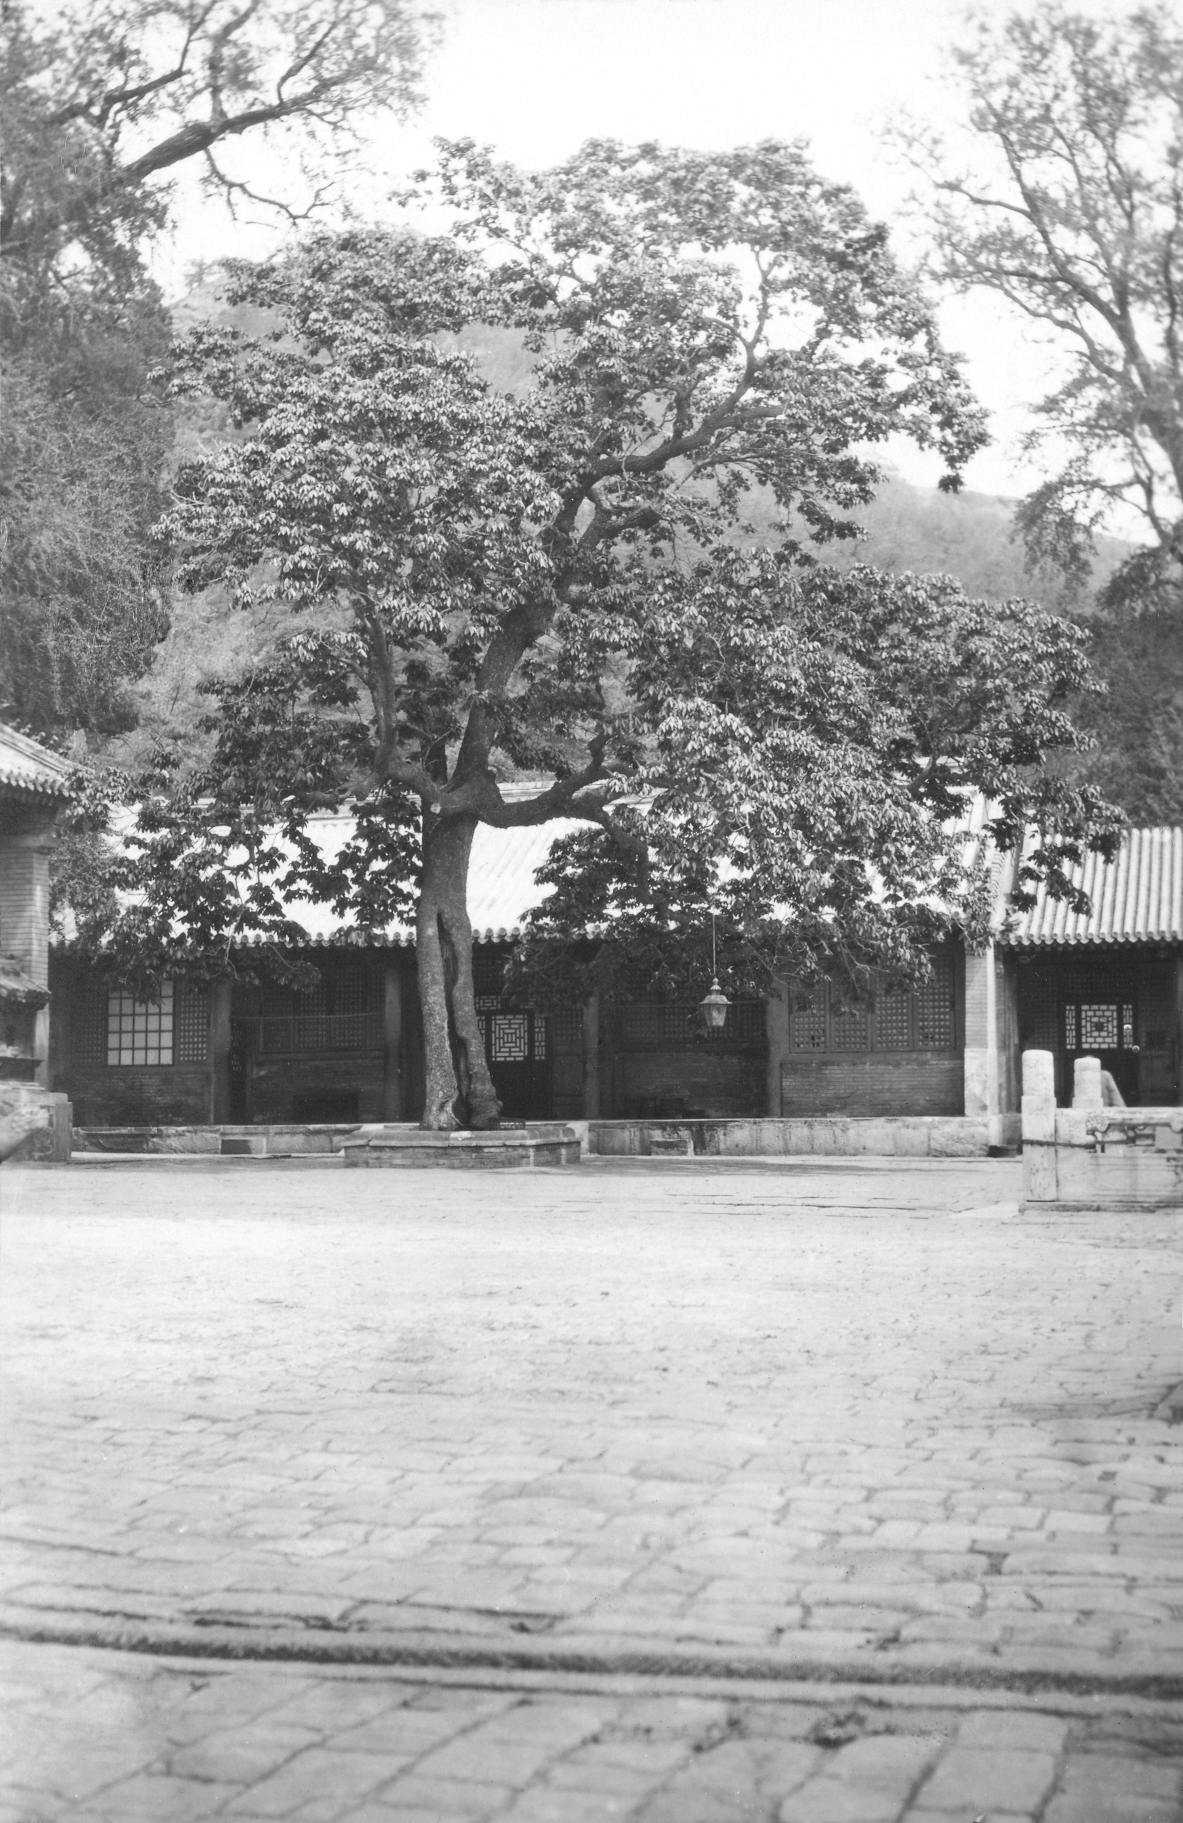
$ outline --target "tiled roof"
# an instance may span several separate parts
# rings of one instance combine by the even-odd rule
[[[561,836],[592,826],[575,820],[559,819],[542,825],[504,830],[481,824],[475,832],[469,881],[469,912],[474,931],[484,941],[518,933],[527,913],[543,902],[553,889],[536,883],[535,872],[546,860],[553,843]]]
[[[71,769],[68,761],[44,748],[29,737],[6,725],[0,723],[0,788],[58,797],[68,796],[67,780]]]
[[[1092,853],[1073,871],[1072,879],[1089,897],[1091,908],[1087,914],[1072,913],[1066,902],[1051,899],[1042,887],[1031,910],[1012,913],[1002,941],[1021,946],[1127,944],[1152,942],[1183,943],[1183,827],[1156,827],[1129,831],[1112,862]]]
[[[43,1006],[50,998],[49,990],[36,983],[13,955],[0,956],[0,1003],[38,1007]]]
[[[468,880],[468,907],[475,940],[486,943],[518,936],[528,912],[543,901],[552,889],[538,885],[534,877],[558,837],[590,826],[572,819],[557,819],[541,825],[500,829],[481,824],[474,834]],[[306,931],[308,942],[315,946],[338,944],[350,933],[328,906],[292,900],[287,914]],[[310,829],[326,858],[333,858],[352,833],[354,819],[339,813],[311,818]],[[401,946],[413,943],[413,929],[393,924],[383,933],[358,939],[369,945]],[[506,798],[524,794],[503,788]]]

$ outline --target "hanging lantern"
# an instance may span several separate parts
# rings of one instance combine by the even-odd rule
[[[699,1005],[704,1028],[708,1033],[722,1030],[725,1024],[730,1003],[720,987],[717,974],[717,954],[716,915],[712,911],[711,918],[712,980],[710,989]]]
[[[721,989],[716,975],[712,980],[711,988],[699,1004],[705,1028],[708,1032],[722,1030],[725,1024],[730,1003]]]

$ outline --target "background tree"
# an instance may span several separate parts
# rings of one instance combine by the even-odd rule
[[[757,483],[817,539],[845,536],[878,477],[869,446],[901,431],[945,454],[948,486],[982,437],[981,419],[918,294],[849,190],[819,180],[798,147],[774,144],[717,156],[599,142],[552,172],[526,176],[463,144],[446,151],[439,183],[460,217],[451,239],[374,232],[317,238],[276,267],[237,270],[232,295],[279,318],[270,341],[201,328],[179,356],[176,386],[221,400],[239,437],[181,470],[169,523],[184,587],[221,581],[247,612],[287,604],[297,621],[266,663],[214,690],[216,749],[207,769],[158,777],[141,814],[129,879],[140,891],[114,937],[125,964],[165,967],[180,945],[207,956],[251,929],[284,941],[291,892],[326,899],[363,929],[413,905],[427,1063],[426,1125],[489,1124],[498,1114],[474,1004],[465,881],[474,829],[577,818],[611,847],[642,924],[676,941],[680,908],[720,903],[744,937],[747,977],[788,959],[804,973],[842,955],[854,972],[876,961],[915,975],[941,913],[920,908],[938,896],[970,917],[975,897],[954,820],[975,788],[999,800],[995,834],[1009,842],[1033,811],[1066,831],[1033,865],[1054,878],[1096,807],[1041,774],[1042,753],[1075,738],[1058,704],[1085,679],[1079,633],[1021,606],[987,612],[950,585],[815,573],[786,529],[775,551],[742,551],[745,497]],[[492,393],[454,338],[481,323],[516,327],[537,360],[531,384],[516,397]],[[309,836],[308,810],[326,804],[356,806],[359,834],[330,864]],[[592,891],[600,850],[574,844],[563,852],[567,904]],[[501,792],[514,771],[551,780],[526,797]]]
[[[231,201],[268,202],[245,181],[243,158],[256,158],[260,139],[286,133],[303,180],[270,201],[285,215],[306,213],[328,199],[327,176],[366,116],[383,107],[402,112],[415,100],[427,19],[400,0],[317,6],[223,0],[111,0],[50,19],[18,0],[5,0],[0,38],[0,99],[4,112],[4,158],[0,184],[0,351],[5,369],[6,413],[0,484],[4,523],[1,711],[44,732],[112,732],[134,716],[126,684],[141,674],[168,618],[158,559],[146,536],[162,507],[161,486],[172,441],[171,413],[148,375],[162,362],[169,338],[168,318],[145,264],[151,241],[168,225],[168,175],[199,160],[207,186]]]
[[[902,141],[931,184],[925,216],[935,235],[935,270],[958,290],[993,290],[1043,335],[1062,381],[1038,404],[1026,446],[1053,470],[1019,508],[1018,523],[1032,561],[1057,565],[1079,595],[1089,578],[1097,531],[1106,528],[1145,539],[1101,591],[1100,606],[1113,623],[1100,629],[1099,665],[1113,685],[1110,704],[1094,703],[1085,715],[1102,743],[1091,766],[1111,784],[1130,813],[1151,821],[1183,817],[1183,163],[1183,34],[1175,8],[1156,4],[1104,20],[1047,3],[978,26],[974,39],[953,53],[955,71],[965,88],[976,146],[951,148],[919,130],[904,130]],[[1125,674],[1133,649],[1139,653],[1142,688],[1132,699]]]

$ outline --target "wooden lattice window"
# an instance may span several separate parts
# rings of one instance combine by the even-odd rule
[[[510,1013],[500,1012],[491,1015],[492,1027],[491,1049],[493,1062],[523,1062],[528,1060],[530,1052],[529,1014],[524,1012]]]
[[[504,980],[506,958],[502,951],[488,946],[476,946],[473,953],[473,969],[474,991],[478,1004],[493,1007],[500,1007]]]
[[[886,988],[875,997],[875,1026],[876,1048],[882,1050],[909,1050],[915,1048],[912,1029],[913,995],[907,991],[896,988]]]
[[[78,1063],[84,1066],[102,1065],[106,1062],[107,1034],[108,990],[102,982],[90,981],[79,994],[74,1032],[74,1047]]]
[[[868,1042],[867,1012],[865,1007],[853,1005],[831,1005],[831,1024],[833,1048],[838,1051],[867,1050]]]
[[[676,1034],[670,1032],[669,1009],[659,1003],[629,1002],[620,1008],[620,1042],[623,1049],[662,1049],[673,1036],[680,1043],[685,1037],[685,1029],[679,1029]],[[684,1028],[686,1015],[682,1012],[679,1027]]]
[[[955,1048],[956,1026],[953,963],[949,956],[941,955],[931,958],[932,971],[928,980],[916,991],[916,1046],[923,1050],[950,1050]]]
[[[554,1042],[557,1049],[578,1049],[582,1046],[583,1024],[583,1008],[566,1006],[558,1008],[551,1014]]]
[[[331,1003],[331,1010],[337,1015],[360,1015],[369,1010],[370,992],[370,972],[361,958],[348,958],[334,968],[329,982]]]
[[[182,984],[176,995],[174,1020],[175,1030],[175,1056],[178,1064],[201,1064],[207,1062],[208,1048],[208,1010],[206,993],[202,989]]]
[[[826,990],[823,984],[815,990],[808,1005],[793,1011],[790,1016],[790,1047],[799,1050],[826,1050]]]
[[[736,1001],[729,1004],[724,1029],[708,1036],[703,1032],[701,1011],[697,1002],[656,1002],[634,1001],[621,1004],[618,1015],[619,1042],[621,1050],[675,1050],[692,1048],[706,1042],[717,1047],[737,1046],[755,1048],[763,1044],[765,1036],[765,1014],[763,1001]]]
[[[1136,1049],[1136,1010],[1134,1002],[1129,998],[1100,999],[1094,991],[1088,999],[1066,1002],[1063,1008],[1063,1029],[1065,1050],[1070,1051],[1092,1052]]]
[[[956,1043],[955,985],[953,959],[946,954],[931,958],[932,975],[916,992],[904,988],[880,985],[866,1002],[845,1001],[836,985],[825,982],[816,988],[807,1004],[790,1012],[789,1045],[793,1051],[834,1052],[902,1052],[916,1050],[953,1050]]]

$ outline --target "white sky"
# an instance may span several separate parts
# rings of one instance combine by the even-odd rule
[[[533,168],[560,161],[591,135],[719,148],[769,137],[807,137],[821,173],[854,184],[874,215],[891,223],[903,250],[911,240],[900,214],[913,178],[889,159],[876,134],[889,116],[902,108],[956,131],[958,98],[942,75],[942,48],[965,32],[963,0],[434,0],[444,19],[444,40],[427,67],[425,109],[409,127],[386,121],[375,128],[366,162],[374,174],[353,179],[354,205],[380,218],[387,189],[431,156],[431,138],[471,136],[514,161]],[[966,482],[982,490],[1014,495],[1032,484],[1013,447],[1029,402],[1047,389],[1048,359],[998,301],[984,297],[941,305],[946,343],[968,354],[970,382],[993,414],[994,445],[971,464]],[[170,249],[160,249],[159,276],[174,294],[189,263],[233,253],[255,258],[272,251],[278,238],[274,222],[229,224],[220,205],[200,199],[189,177],[177,188],[182,224]],[[901,446],[890,457],[915,481],[935,480],[939,463]],[[259,185],[266,188],[267,154],[257,147],[252,153]],[[988,0],[976,10],[999,15],[1012,11],[1011,0]],[[1074,0],[1079,10],[1106,11],[1103,1]]]

